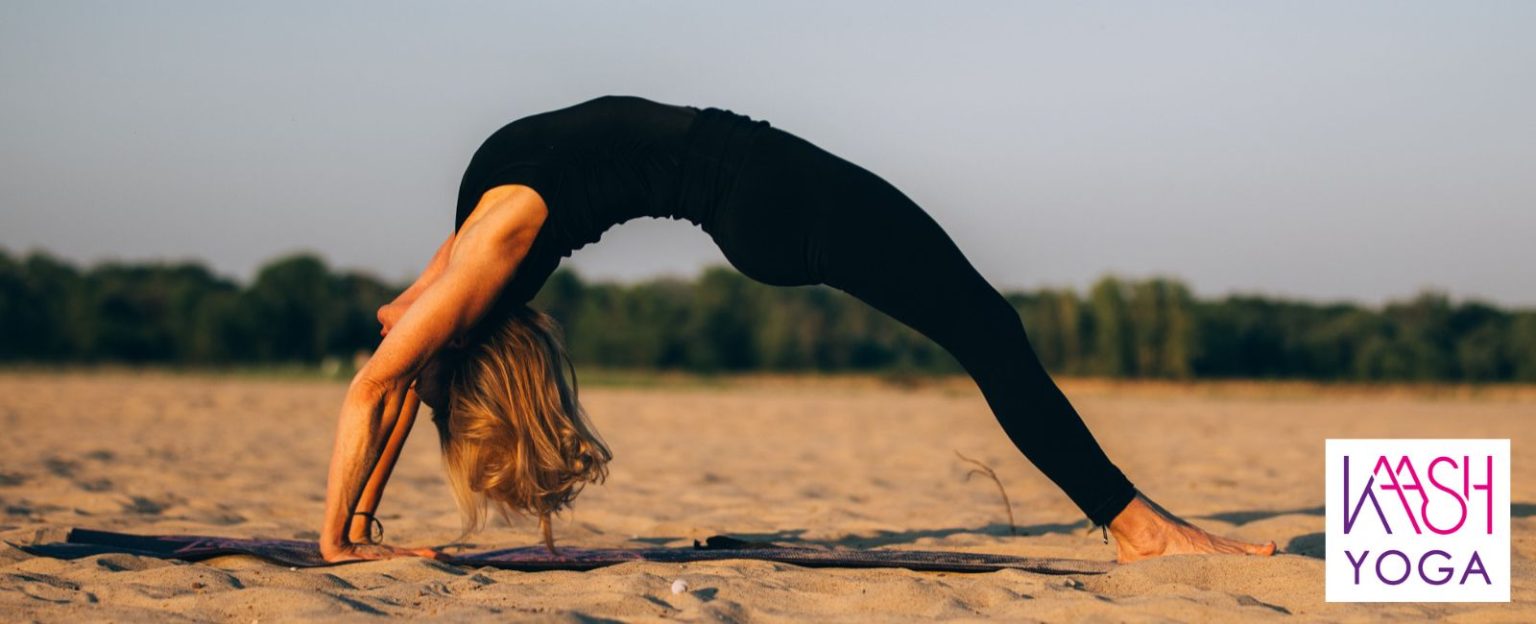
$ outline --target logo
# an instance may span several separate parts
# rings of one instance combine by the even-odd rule
[[[1326,599],[1330,602],[1508,602],[1510,582],[1510,440],[1406,439],[1326,440]]]

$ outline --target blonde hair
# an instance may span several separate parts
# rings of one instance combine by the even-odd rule
[[[602,483],[612,454],[588,420],[578,400],[575,373],[563,346],[558,325],[550,316],[523,305],[507,313],[497,313],[468,339],[468,346],[443,350],[418,380],[424,400],[434,409],[448,479],[463,517],[464,536],[483,528],[490,506],[510,521],[514,515],[536,516],[546,548],[554,552],[551,516],[569,505],[587,483]]]

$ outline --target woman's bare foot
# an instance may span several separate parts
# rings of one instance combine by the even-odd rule
[[[1126,563],[1164,555],[1183,554],[1236,554],[1270,556],[1276,551],[1276,543],[1252,544],[1213,535],[1179,518],[1138,493],[1131,503],[1109,523],[1109,530],[1115,537],[1118,562]]]

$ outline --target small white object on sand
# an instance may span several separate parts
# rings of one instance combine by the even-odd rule
[[[674,594],[681,594],[688,591],[689,586],[686,580],[682,579],[676,579],[671,586],[671,592]]]

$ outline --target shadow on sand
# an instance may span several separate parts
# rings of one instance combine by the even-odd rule
[[[803,537],[809,529],[790,529],[767,533],[731,533],[731,537],[754,542],[767,542],[790,546],[836,548],[873,548],[897,545],[910,545],[924,538],[940,539],[956,535],[975,534],[1003,537],[1011,536],[1008,524],[993,523],[979,527],[962,527],[919,529],[904,531],[882,531],[875,535],[849,536],[833,539],[810,539]],[[1232,511],[1188,517],[1197,523],[1201,519],[1212,519],[1239,526],[1253,522],[1286,515],[1324,516],[1325,507],[1308,507],[1292,509]],[[1325,557],[1326,537],[1323,531],[1296,536],[1283,545],[1281,552],[1320,559]],[[1087,520],[1074,523],[1053,523],[1019,526],[1017,536],[1035,536],[1047,534],[1087,534],[1091,530]],[[1536,503],[1517,502],[1511,505],[1511,517],[1520,518],[1536,516]],[[654,538],[635,538],[639,541],[661,545],[680,539],[675,537],[658,537]]]
[[[1324,560],[1326,551],[1326,534],[1322,532],[1301,535],[1294,537],[1284,546],[1283,551],[1290,554],[1295,554]],[[1525,518],[1536,516],[1536,503],[1515,502],[1511,504],[1511,518]],[[1324,511],[1319,507],[1316,511],[1319,516]],[[1254,518],[1247,521],[1252,521],[1261,518]]]
[[[808,539],[803,536],[808,529],[794,529],[765,533],[731,533],[732,537],[755,542],[769,542],[784,545],[850,548],[871,548],[895,545],[908,545],[925,538],[944,538],[956,535],[975,534],[1002,537],[1010,536],[1010,526],[1002,523],[994,523],[979,527],[963,527],[920,529],[905,531],[882,531],[872,535],[860,535],[831,539]],[[1084,521],[1070,524],[1051,523],[1023,526],[1018,527],[1017,536],[1042,535],[1052,533],[1086,533],[1090,525]]]
[[[1189,517],[1193,520],[1212,519],[1228,523],[1238,526],[1257,521],[1287,515],[1303,515],[1322,516],[1325,512],[1325,507],[1313,507],[1284,510],[1258,510],[1225,512]]]

